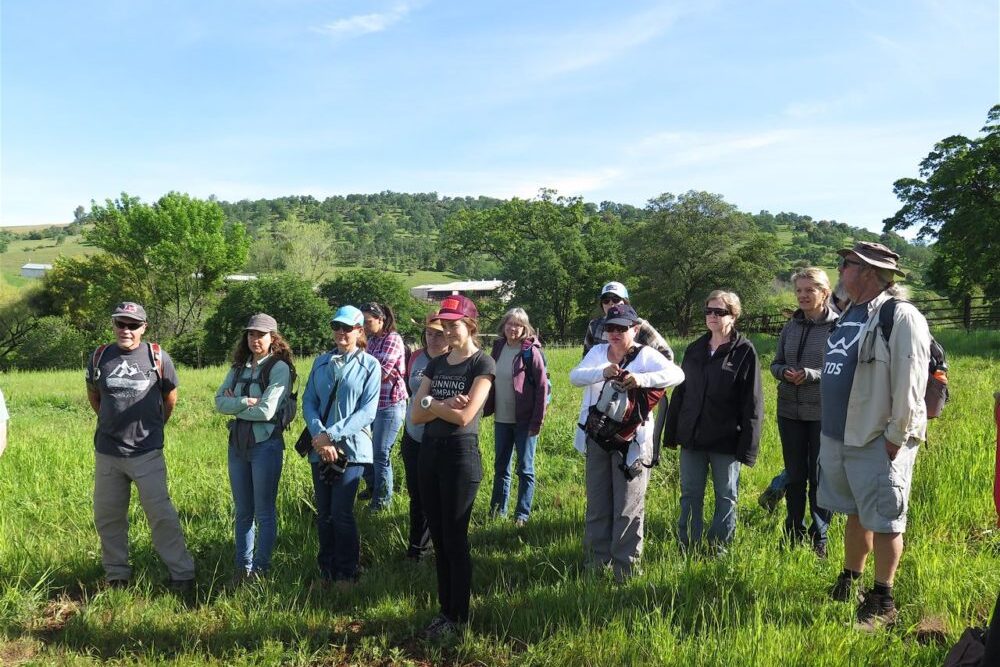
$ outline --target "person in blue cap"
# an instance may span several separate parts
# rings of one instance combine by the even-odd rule
[[[336,350],[317,356],[309,375],[302,401],[303,416],[312,439],[312,450],[308,456],[311,464],[316,507],[319,547],[317,562],[323,583],[334,583],[343,588],[350,588],[359,576],[360,540],[354,512],[354,504],[365,464],[371,464],[373,456],[372,423],[376,416],[381,380],[381,368],[377,359],[365,351],[366,344],[363,315],[359,309],[346,305],[336,310],[331,323]]]

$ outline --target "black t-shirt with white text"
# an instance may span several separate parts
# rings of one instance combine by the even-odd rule
[[[491,356],[479,350],[467,359],[455,365],[448,364],[447,354],[432,359],[424,370],[424,376],[431,381],[431,396],[438,400],[444,400],[456,395],[469,394],[475,378],[486,375],[491,382],[495,373],[495,363]],[[481,408],[469,425],[462,427],[439,418],[426,424],[423,438],[445,438],[453,435],[478,434],[479,422],[483,412]]]
[[[177,374],[171,359],[165,351],[161,351],[162,369],[162,381],[158,384],[156,368],[148,343],[142,343],[136,348],[127,352],[114,344],[108,346],[101,357],[97,374],[93,366],[93,356],[87,361],[86,378],[88,388],[96,388],[101,396],[94,442],[97,453],[120,457],[136,456],[163,447],[164,439],[163,397],[178,386]]]

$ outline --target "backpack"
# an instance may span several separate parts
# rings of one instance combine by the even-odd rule
[[[605,381],[599,394],[597,402],[589,408],[586,422],[578,425],[587,435],[588,440],[592,440],[607,452],[618,451],[624,458],[639,426],[646,421],[650,412],[657,404],[664,393],[663,389],[640,388],[626,389],[619,383],[625,378],[623,374]],[[637,355],[642,346],[636,346],[626,356],[621,365],[623,370]],[[628,476],[628,470],[621,466]]]
[[[944,347],[931,336],[930,342],[928,372],[928,379],[924,399],[927,418],[932,419],[939,417],[950,398],[947,373],[948,367]],[[896,305],[904,300],[893,297],[884,302],[879,311],[879,325],[884,340],[887,344],[893,328]]]
[[[534,349],[533,345],[529,347],[521,350],[522,361],[528,383],[534,388],[537,382],[534,374],[530,372],[532,368]],[[546,393],[545,404],[547,406],[552,402],[552,384],[547,359],[543,350],[540,350],[545,371],[545,389]]]
[[[262,395],[270,383],[270,373],[275,364],[279,361],[285,361],[289,368],[290,376],[288,390],[270,422],[275,424],[282,431],[288,428],[295,418],[297,413],[297,372],[294,365],[271,354],[260,366],[260,370],[255,381],[259,385]],[[234,365],[233,370],[233,377],[230,389],[234,391],[242,372]]]
[[[162,349],[160,345],[156,343],[146,343],[151,362],[155,370],[157,379],[156,380],[158,386],[162,387],[163,366],[162,355]],[[100,363],[106,350],[109,348],[110,344],[102,344],[96,348],[91,357],[91,362],[92,376],[89,381],[95,384],[101,376]]]

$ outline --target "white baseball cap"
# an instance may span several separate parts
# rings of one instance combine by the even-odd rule
[[[629,299],[628,290],[622,283],[613,281],[604,285],[601,291],[602,298],[606,294],[614,294],[625,300]]]

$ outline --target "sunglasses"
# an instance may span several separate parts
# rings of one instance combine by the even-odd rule
[[[336,322],[331,324],[331,329],[336,332],[349,332],[353,331],[356,327],[355,326],[338,322]]]
[[[863,263],[859,261],[847,259],[846,257],[841,257],[838,261],[838,268],[843,269],[849,266],[863,266]]]
[[[113,320],[114,327],[122,330],[126,329],[132,331],[138,330],[146,324],[143,322],[127,321],[117,320]]]
[[[601,297],[601,304],[615,304],[622,303],[623,299],[616,295],[606,295]]]
[[[704,312],[705,316],[715,315],[719,317],[724,317],[730,315],[730,311],[728,309],[705,307]]]
[[[606,332],[611,333],[623,333],[629,329],[629,327],[621,325],[607,324],[604,328]]]

